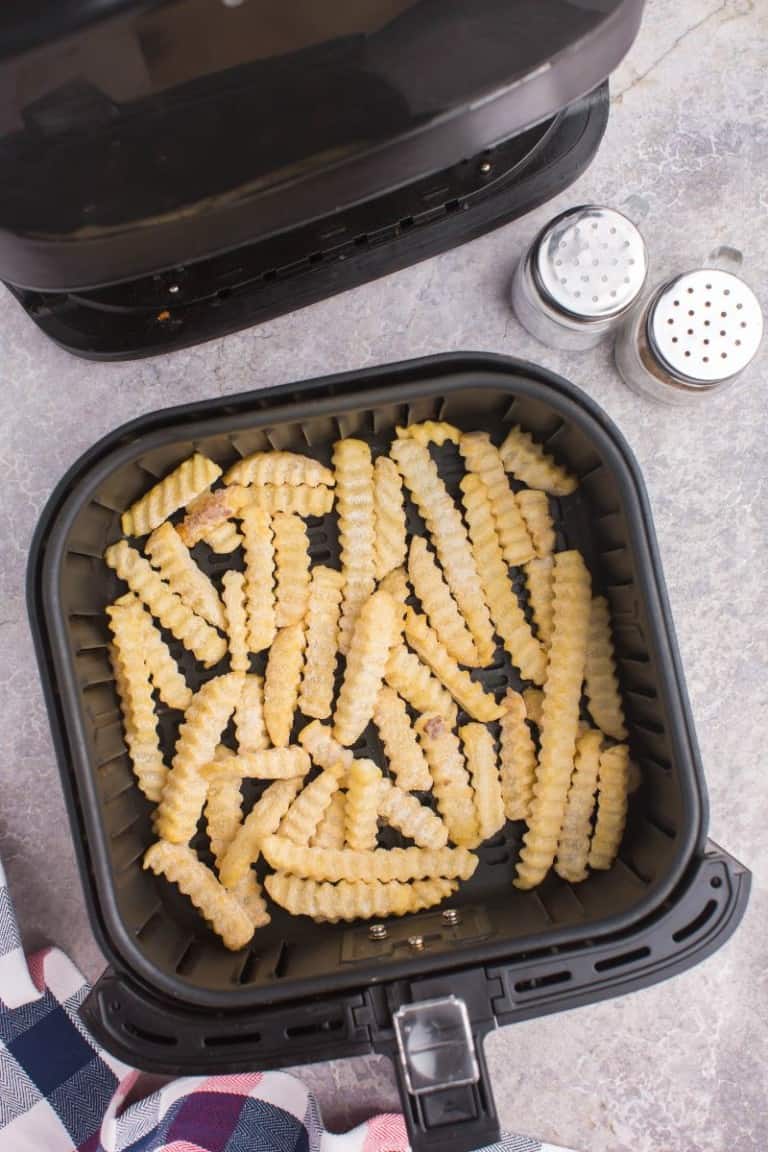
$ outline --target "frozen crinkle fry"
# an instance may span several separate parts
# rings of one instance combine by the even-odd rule
[[[263,679],[255,674],[247,674],[244,678],[241,694],[234,712],[235,731],[239,753],[243,754],[262,751],[269,747],[269,743],[263,713]]]
[[[160,799],[168,772],[159,744],[156,716],[148,673],[141,656],[123,636],[120,640],[122,648],[116,644],[109,649],[123,720],[125,740],[139,788],[153,804]],[[111,624],[117,638],[120,633],[120,625],[113,614]]]
[[[231,518],[237,514],[241,505],[240,494],[241,490],[233,487],[205,491],[189,503],[184,519],[178,526],[177,531],[184,544],[190,549],[202,539],[217,551],[226,552],[235,550],[240,541],[236,528],[231,522]],[[232,532],[237,540],[232,548],[222,547],[214,547],[213,539],[222,544]]]
[[[408,608],[405,629],[408,642],[422,660],[429,665],[435,674],[450,692],[459,705],[475,719],[489,722],[499,718],[503,711],[491,695],[485,692],[479,683],[472,680],[468,673],[459,668],[438,639],[424,617]]]
[[[129,593],[115,601],[113,608],[126,608],[135,624],[130,626],[133,641],[142,655],[153,686],[163,702],[173,709],[185,710],[192,698],[192,691],[187,684],[167,645],[146,609],[133,593]],[[135,636],[133,632],[134,626],[136,630]]]
[[[242,799],[240,779],[217,778],[209,781],[204,813],[211,850],[218,869],[241,824],[242,812]]]
[[[473,473],[462,478],[460,486],[463,494],[465,510],[470,536],[483,590],[497,631],[512,661],[519,669],[523,678],[542,684],[546,674],[547,655],[542,646],[534,636],[510,582],[508,570],[503,558],[495,529],[488,492],[482,480]]]
[[[238,951],[250,941],[254,932],[254,926],[246,911],[242,908],[237,899],[220,884],[211,870],[201,863],[193,851],[187,847],[160,840],[150,847],[145,854],[143,866],[173,883],[186,895],[209,923],[228,949]]]
[[[462,434],[460,449],[470,473],[477,475],[485,485],[490,502],[495,526],[505,562],[511,566],[524,564],[535,555],[534,546],[516,497],[510,487],[499,452],[492,443],[488,434],[482,431]]]
[[[271,920],[267,907],[262,887],[254,872],[249,869],[245,875],[230,891],[250,919],[254,929],[266,926]]]
[[[529,434],[522,431],[519,426],[513,426],[499,449],[505,469],[530,488],[539,489],[556,496],[565,496],[575,491],[578,485],[577,480],[565,469],[559,466]]]
[[[574,770],[568,792],[562,826],[558,842],[555,872],[571,884],[586,880],[591,833],[603,733],[591,728],[577,738]]]
[[[274,450],[253,452],[230,467],[223,478],[226,485],[237,484],[245,486],[306,486],[315,487],[319,485],[334,486],[335,480],[332,471],[312,458],[288,451]]]
[[[308,606],[310,586],[310,573],[309,544],[305,526],[300,517],[284,513],[276,513],[273,518],[275,556],[277,577],[275,618],[278,629],[304,621]]]
[[[338,789],[340,776],[343,770],[340,765],[334,770],[326,770],[312,780],[299,794],[291,805],[279,826],[278,835],[286,838],[299,845],[308,845],[329,805],[333,795]]]
[[[334,719],[333,736],[341,745],[350,746],[358,739],[371,719],[392,646],[397,642],[399,630],[397,608],[391,596],[380,591],[373,594],[362,607],[354,627],[348,653],[344,678],[339,692]]]
[[[554,560],[552,555],[533,559],[524,567],[526,590],[539,640],[544,647],[548,647],[551,638],[553,618],[553,601],[552,578]]]
[[[213,761],[220,737],[233,712],[241,691],[242,678],[231,673],[206,682],[194,696],[180,727],[175,753],[156,815],[155,828],[162,838],[177,844],[187,844],[194,834],[207,794],[208,783],[202,771],[203,767]]]
[[[500,722],[501,748],[501,788],[506,818],[510,820],[527,820],[535,783],[537,762],[536,750],[530,730],[526,722],[526,703],[521,695],[509,688],[503,700],[505,710]]]
[[[505,816],[496,750],[492,734],[484,724],[471,723],[461,727],[460,732],[473,789],[480,838],[483,842],[495,835],[505,825]]]
[[[424,878],[469,879],[477,867],[478,858],[464,848],[423,849],[418,847],[385,849],[360,852],[349,849],[335,850],[299,846],[281,836],[270,836],[263,841],[262,850],[264,857],[273,868],[314,880],[381,881],[398,880],[402,882]]]
[[[325,566],[317,566],[312,571],[307,618],[305,667],[299,699],[299,709],[306,716],[322,719],[329,717],[332,709],[338,640],[338,629],[343,582],[341,573]]]
[[[462,434],[457,427],[447,422],[427,420],[403,427],[399,425],[396,429],[396,436],[401,439],[411,438],[424,447],[428,447],[431,442],[440,448],[447,442],[458,445]]]
[[[222,474],[219,466],[203,455],[195,453],[154,486],[122,515],[122,530],[126,536],[142,536],[152,531],[174,512],[183,507],[212,484]]]
[[[548,498],[545,492],[535,489],[526,489],[516,493],[516,500],[524,519],[536,553],[537,557],[549,556],[554,552],[556,540],[554,526],[550,512]]]
[[[345,837],[345,819],[346,799],[344,793],[337,790],[332,796],[330,802],[317,826],[316,830],[310,841],[310,846],[334,849],[340,849],[344,847]]]
[[[356,759],[348,768],[346,781],[348,789],[346,799],[345,822],[345,844],[351,849],[359,851],[372,851],[376,846],[378,830],[378,816],[382,775],[375,763],[368,759]]]
[[[250,507],[245,510],[242,523],[246,568],[246,610],[248,622],[248,644],[251,652],[260,652],[271,644],[276,634],[275,592],[275,557],[273,524],[269,515],[261,509]]]
[[[610,868],[616,858],[621,842],[627,817],[629,772],[629,752],[626,744],[618,744],[602,752],[599,763],[597,805],[597,816],[590,846],[588,862],[590,868],[602,870]]]
[[[408,569],[411,583],[433,629],[451,657],[460,664],[475,667],[480,663],[475,644],[455,601],[424,539],[414,536],[411,541],[408,559]]]
[[[390,825],[412,840],[419,847],[435,849],[445,847],[448,841],[448,830],[442,820],[428,807],[424,805],[415,797],[387,780],[382,780],[380,784],[379,815]]]
[[[607,599],[603,596],[597,596],[592,601],[590,614],[585,671],[585,687],[590,713],[596,725],[607,735],[619,741],[626,739],[627,734],[617,676],[611,632],[610,611]]]
[[[322,883],[278,872],[267,877],[265,884],[272,899],[294,915],[306,915],[326,922],[350,921],[358,919],[385,918],[413,913],[438,904],[453,893],[457,886],[455,882],[441,879],[418,881],[411,884],[392,881],[386,883],[360,881],[356,882]]]
[[[341,652],[346,654],[359,611],[375,589],[375,520],[374,475],[370,449],[364,441],[348,438],[336,442],[333,449],[333,463],[336,479],[336,488],[339,540],[344,589],[339,634],[339,645]]]
[[[226,653],[226,642],[213,628],[191,610],[170,588],[154,570],[146,559],[128,545],[124,539],[106,549],[105,561],[142,601],[154,616],[196,656],[207,669],[220,661]]]
[[[225,627],[224,611],[218,593],[208,576],[201,571],[175,529],[168,521],[152,532],[144,546],[151,562],[171,590],[179,596],[192,610],[213,626],[221,629]]]
[[[398,786],[405,791],[428,791],[432,785],[431,775],[403,701],[389,686],[382,685],[376,700],[373,717],[382,742],[389,766],[396,779]]]
[[[272,514],[279,513],[292,514],[302,517],[321,517],[331,512],[333,506],[334,494],[332,489],[324,486],[313,487],[302,485],[296,487],[273,485],[268,485],[251,489],[249,504]]]
[[[230,554],[243,545],[244,539],[232,521],[225,521],[206,530],[201,538],[211,549],[215,554]]]
[[[263,793],[237,831],[219,866],[220,881],[228,888],[234,888],[246,876],[251,865],[259,858],[262,839],[276,832],[283,817],[302,787],[303,779],[298,777],[294,779],[274,781]]]
[[[427,526],[445,577],[475,642],[481,666],[488,665],[494,654],[493,630],[485,601],[478,591],[480,584],[473,555],[460,514],[449,494],[427,449],[412,439],[396,440],[390,450]]]
[[[264,717],[268,733],[274,747],[286,747],[290,741],[290,735],[298,702],[305,644],[303,625],[295,624],[279,631],[270,649],[267,662],[264,689]]]
[[[211,780],[225,778],[249,778],[265,780],[286,779],[305,776],[310,768],[310,759],[305,750],[298,746],[292,745],[287,747],[268,748],[260,751],[235,754],[223,761],[217,758],[205,765],[202,770],[205,777]]]
[[[416,730],[426,755],[433,781],[433,789],[439,812],[447,828],[450,839],[456,844],[467,847],[475,847],[480,839],[474,797],[457,735],[453,732],[444,718],[436,713],[425,713],[416,723]]]
[[[385,677],[387,684],[418,712],[437,712],[444,716],[452,726],[456,722],[457,708],[450,694],[422,661],[402,644],[398,644],[393,648],[386,668]]]
[[[227,631],[229,636],[230,666],[233,672],[245,674],[251,665],[248,652],[245,598],[245,578],[242,572],[229,569],[222,578],[222,595],[225,611]]]
[[[299,743],[308,754],[315,765],[323,769],[333,769],[336,765],[341,764],[346,772],[354,760],[354,755],[351,750],[342,746],[334,737],[330,728],[316,720],[303,728],[298,736]]]
[[[581,555],[575,549],[556,554],[553,579],[554,603],[554,620],[542,709],[539,759],[533,795],[515,885],[525,889],[533,887],[544,879],[555,858],[574,762],[576,738],[579,732],[579,709],[586,653],[590,600],[590,577]]]
[[[406,524],[403,500],[402,482],[397,467],[389,457],[381,456],[374,463],[374,493],[376,533],[374,547],[376,580],[381,581],[391,571],[403,565],[406,553]]]

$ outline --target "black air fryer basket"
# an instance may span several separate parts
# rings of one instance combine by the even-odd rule
[[[455,1152],[488,1143],[499,1131],[482,1053],[482,1038],[493,1027],[637,989],[690,966],[722,944],[738,923],[748,899],[749,872],[708,841],[705,787],[644,486],[633,456],[616,428],[588,397],[560,378],[531,364],[493,356],[469,355],[432,358],[161,411],[117,430],[80,459],[60,484],[43,514],[29,560],[29,608],[92,924],[112,967],[95,987],[83,1011],[93,1034],[119,1057],[141,1068],[177,1074],[254,1070],[379,1051],[394,1058],[413,1147],[440,1145]],[[575,495],[553,502],[560,544],[582,549],[597,589],[609,597],[632,752],[643,773],[616,866],[573,887],[552,874],[540,888],[524,893],[511,886],[523,825],[515,824],[481,849],[478,871],[446,907],[388,922],[383,938],[374,939],[366,923],[321,925],[277,911],[243,953],[228,953],[170,885],[141,870],[142,854],[152,839],[149,807],[133,782],[108,655],[105,607],[119,587],[102,560],[103,549],[120,535],[119,515],[140,493],[196,449],[225,465],[254,450],[275,447],[310,453],[327,462],[336,437],[355,434],[384,450],[399,423],[442,417],[467,429],[488,429],[498,441],[513,422],[528,430],[581,480]],[[308,522],[314,561],[336,559],[331,517]],[[493,691],[515,681],[502,657],[479,677]],[[209,572],[231,565],[231,557],[199,556]],[[450,487],[450,450],[440,462]],[[372,735],[359,746],[377,757]]]

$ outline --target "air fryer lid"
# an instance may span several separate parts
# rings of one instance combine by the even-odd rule
[[[35,5],[35,21],[16,5],[0,13],[0,89],[5,97],[0,125],[0,158],[5,176],[0,194],[0,277],[19,286],[41,290],[95,287],[201,258],[345,207],[453,164],[554,114],[604,81],[629,47],[639,24],[642,0],[337,0],[319,7],[310,0],[265,0],[232,7],[193,0],[164,4],[102,3],[98,17],[85,18],[80,2]]]

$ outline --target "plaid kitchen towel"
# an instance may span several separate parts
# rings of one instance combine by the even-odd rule
[[[90,1038],[77,1013],[90,988],[71,960],[55,948],[24,958],[16,920],[0,862],[0,1152],[407,1152],[408,1144],[402,1115],[379,1115],[345,1135],[332,1134],[324,1130],[316,1102],[300,1080],[280,1072],[177,1079],[140,1100],[128,1103],[140,1074],[114,1058]],[[567,1152],[526,1137],[506,1134],[486,1152]]]

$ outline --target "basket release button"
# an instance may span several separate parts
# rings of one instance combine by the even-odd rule
[[[399,1057],[408,1091],[413,1095],[432,1093],[448,1087],[476,1083],[480,1076],[468,1011],[464,1001],[452,995],[442,998],[427,1000],[402,1006],[393,1017]]]

